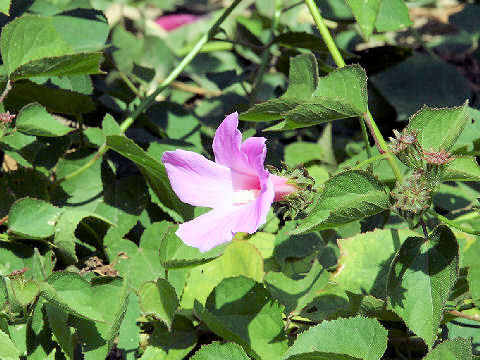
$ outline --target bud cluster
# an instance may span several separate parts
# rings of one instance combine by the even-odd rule
[[[454,160],[450,153],[441,148],[437,151],[432,148],[428,150],[423,149],[417,139],[418,131],[405,128],[401,133],[396,130],[394,132],[395,138],[390,137],[391,142],[390,147],[391,151],[407,166],[415,171],[421,169],[423,170],[421,178],[425,180],[429,188],[433,190],[440,184],[445,169],[445,165]]]
[[[10,114],[9,110],[5,113],[0,113],[0,137],[1,137],[8,134],[9,130],[10,129],[8,129],[13,120],[17,116],[14,114]]]
[[[282,169],[279,170],[272,166],[266,166],[271,174],[288,179],[286,183],[292,186],[297,190],[282,197],[282,209],[284,210],[285,217],[294,218],[309,205],[313,202],[314,194],[316,190],[314,187],[315,181],[308,173],[306,169],[299,166],[290,169],[286,164],[282,162]]]
[[[414,219],[420,217],[430,206],[432,201],[432,197],[431,195],[432,191],[424,177],[424,173],[422,169],[418,169],[401,184],[398,184],[390,193],[394,201],[395,201],[393,207],[401,216],[407,219]]]

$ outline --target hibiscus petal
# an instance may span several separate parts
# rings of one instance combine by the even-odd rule
[[[241,147],[242,137],[241,132],[237,129],[238,123],[238,113],[235,112],[227,116],[217,129],[213,141],[213,151],[215,155],[215,162],[221,165],[223,165],[235,171],[243,173],[247,175],[256,176],[256,172],[250,165],[246,154],[241,151]]]
[[[196,153],[178,149],[178,150],[165,152],[162,157],[172,188],[180,199],[184,202],[195,206],[212,207],[223,207],[226,203],[230,201],[233,188],[230,169],[215,163]]]
[[[241,219],[245,210],[243,206],[231,206],[233,207],[216,208],[188,222],[179,225],[179,228],[176,233],[182,240],[187,245],[198,248],[202,252],[207,251],[220,244],[231,241],[235,233],[233,230]]]
[[[189,14],[175,14],[171,15],[167,15],[159,17],[154,21],[166,31],[171,31],[186,24],[192,23],[201,17],[195,15]]]

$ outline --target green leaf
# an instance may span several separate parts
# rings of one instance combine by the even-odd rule
[[[345,239],[339,239],[338,244],[341,256],[338,263],[338,269],[333,278],[334,281],[353,293],[362,294],[369,294],[385,301],[386,293],[387,277],[391,263],[396,253],[407,237],[418,236],[414,231],[403,229],[398,230],[394,229],[375,229],[374,231],[361,234]]]
[[[290,59],[289,80],[289,86],[286,92],[280,98],[271,100],[253,107],[246,112],[240,115],[240,120],[253,121],[268,121],[280,119],[284,116],[280,114],[292,109],[296,106],[309,99],[316,88],[318,83],[318,73],[317,62],[315,58],[311,53],[296,56]]]
[[[48,278],[46,283],[40,283],[41,294],[48,302],[66,312],[84,318],[99,321],[104,321],[104,316],[98,310],[98,303],[94,298],[90,283],[76,273],[59,271],[54,273]]]
[[[111,237],[106,245],[107,247],[107,253],[112,262],[121,252],[125,252],[128,258],[118,257],[115,269],[118,270],[120,275],[129,279],[133,288],[139,289],[142,284],[147,281],[151,281],[165,276],[165,271],[162,265],[159,256],[160,248],[164,238],[172,231],[173,224],[163,220],[162,222],[154,223],[147,227],[143,233],[138,246],[132,241],[118,237]]]
[[[334,176],[325,182],[323,190],[315,202],[315,206],[295,230],[290,233],[294,234],[298,234],[332,228],[376,214],[390,207],[389,197],[381,183],[372,175],[366,171],[358,170],[347,170]]]
[[[67,358],[73,360],[74,358],[74,352],[76,340],[73,330],[68,323],[68,313],[63,311],[59,308],[53,305],[47,303],[45,306],[45,310],[47,315],[49,325],[56,340],[65,354]]]
[[[40,281],[44,281],[52,274],[55,264],[55,256],[53,250],[48,250],[43,256],[38,249],[39,248],[34,248],[34,252],[32,261],[31,266],[32,275],[33,279]]]
[[[324,151],[322,147],[315,143],[305,142],[294,142],[286,146],[284,150],[284,159],[286,164],[291,167],[302,164],[306,164],[310,161],[317,160],[323,160],[325,157]]]
[[[363,115],[367,110],[367,79],[365,71],[359,65],[350,65],[335,70],[326,76],[319,79],[317,88],[313,93],[311,99],[303,102],[293,109],[283,113],[285,120],[284,124],[279,125],[278,129],[291,129],[310,126],[334,120]]]
[[[420,237],[409,237],[401,246],[392,263],[387,283],[387,292],[388,300],[394,312],[402,318],[410,329],[424,340],[428,346],[432,347],[437,335],[437,331],[443,316],[444,309],[450,290],[454,285],[458,275],[458,244],[454,235],[447,226],[437,226],[429,236],[428,241]]]
[[[5,100],[6,106],[14,111],[18,111],[24,106],[33,102],[37,102],[46,107],[49,111],[57,113],[74,114],[86,113],[94,110],[95,106],[91,96],[76,92],[64,90],[54,87],[40,85],[28,80],[20,80],[14,82],[8,96]]]
[[[8,303],[8,294],[6,282],[4,277],[0,275],[0,311],[2,311],[7,303]]]
[[[372,34],[379,11],[382,0],[346,0],[352,11],[363,35],[367,41],[369,37]]]
[[[472,360],[471,341],[466,339],[458,338],[459,339],[447,340],[438,345],[430,352],[424,358],[424,360]]]
[[[390,31],[395,31],[409,26],[413,24],[410,18],[407,6],[403,0],[382,0],[378,14],[375,24],[376,29],[381,32]]]
[[[194,267],[190,272],[181,299],[181,306],[184,310],[193,308],[194,302],[196,300],[203,304],[212,290],[225,278],[237,276],[244,276],[255,280],[261,282],[264,276],[263,259],[257,249],[252,245],[244,241],[233,241],[228,246],[220,257],[202,265]]]
[[[480,303],[480,265],[475,265],[477,266],[471,266],[469,270],[468,275],[469,290],[471,295],[474,300],[476,300],[476,303]]]
[[[379,323],[376,319],[365,318],[361,317],[343,318],[331,321],[325,321],[318,325],[310,328],[298,336],[293,346],[289,348],[285,355],[284,359],[306,360],[309,359],[350,359],[379,360],[385,352],[387,345],[387,332]],[[337,355],[345,355],[347,356],[341,357]]]
[[[57,136],[63,136],[75,129],[66,126],[54,118],[46,111],[44,107],[37,103],[32,103],[22,108],[16,118],[16,126],[19,131],[27,135],[46,136],[54,137]]]
[[[91,31],[94,31],[94,35],[101,38],[100,42],[104,44],[105,39],[106,21],[102,25],[99,19],[85,23],[87,20],[67,16],[45,17],[30,15],[25,15],[14,20],[7,25],[2,32],[0,48],[7,74],[11,80],[16,80],[36,76],[51,76],[100,73],[99,66],[102,59],[102,54],[98,52],[86,52],[99,48],[98,43],[91,47]],[[102,32],[95,24],[101,24]],[[78,31],[82,31],[83,36],[78,36]],[[74,25],[85,25],[80,28]],[[23,46],[16,46],[19,42]]]
[[[0,3],[0,12],[8,16],[10,15],[10,11],[11,1],[13,0],[1,0]]]
[[[272,300],[263,286],[251,279],[241,276],[225,279],[214,289],[207,299],[204,309],[198,301],[195,304],[195,312],[214,333],[226,340],[233,341],[241,345],[248,354],[256,359],[278,359],[286,352],[287,344],[282,317],[282,308]]]
[[[107,146],[134,162],[140,169],[162,203],[168,208],[177,214],[177,220],[188,218],[192,209],[180,201],[171,188],[170,183],[165,168],[162,163],[156,160],[131,140],[123,136],[115,135],[107,136]]]
[[[249,358],[240,346],[234,343],[224,343],[214,342],[207,345],[202,346],[193,356],[190,360],[223,360],[227,359],[232,360],[249,360]]]
[[[15,346],[12,342],[7,334],[1,330],[0,331],[0,357],[4,360],[18,360],[21,354],[20,352]]]
[[[306,32],[289,31],[283,33],[279,35],[275,38],[275,42],[279,43],[282,46],[293,48],[302,48],[306,49],[319,51],[324,52],[328,51],[325,44],[321,38],[312,34]]]
[[[160,260],[165,268],[170,269],[189,267],[206,263],[220,256],[228,245],[228,243],[222,244],[206,252],[202,253],[196,248],[186,245],[175,233],[178,227],[175,226],[171,228],[168,234],[161,240],[160,255]]]
[[[447,151],[451,149],[459,137],[469,119],[468,111],[468,100],[463,106],[452,108],[435,109],[435,108],[424,107],[410,118],[407,128],[418,132],[417,136],[419,143],[423,149],[428,150],[432,149],[436,151],[443,149]]]
[[[142,312],[146,315],[150,315],[164,322],[170,331],[174,316],[174,315],[178,308],[179,302],[174,288],[165,280],[160,278],[153,282],[145,282],[140,288],[138,293],[140,305]]]
[[[15,298],[18,303],[24,307],[33,302],[36,297],[39,293],[40,290],[37,282],[32,280],[26,281],[21,278],[13,278],[10,282]]]
[[[15,234],[27,238],[36,239],[40,239],[48,237],[54,234],[55,225],[59,217],[65,211],[46,202],[40,200],[29,198],[24,198],[15,202],[12,206],[9,213],[9,230]]]
[[[297,314],[315,298],[320,290],[326,285],[331,275],[326,271],[315,261],[309,272],[303,279],[295,280],[292,279],[280,272],[269,272],[265,278],[265,284],[272,296],[285,306],[285,313],[290,314]]]
[[[479,325],[477,321],[468,319],[460,318],[455,318],[457,319],[447,322],[446,326],[448,333],[448,339],[462,338],[466,338],[471,340],[472,344],[472,351],[474,355],[480,355],[480,338]],[[478,316],[479,314],[478,310],[475,309],[470,315]]]
[[[114,343],[126,312],[130,290],[130,286],[126,280],[106,276],[92,279],[92,291],[97,310],[102,314],[104,321],[95,322],[83,319],[75,319],[74,325],[77,329],[77,334],[83,343],[83,349],[85,360],[94,360],[106,358]]]
[[[385,98],[395,109],[399,120],[405,120],[425,104],[432,107],[436,107],[457,106],[463,104],[467,98],[471,97],[471,91],[468,83],[464,76],[452,65],[428,55],[418,53],[397,64],[390,67],[385,71],[372,75],[369,79]],[[456,91],[450,91],[453,87]]]
[[[480,181],[480,167],[474,157],[458,157],[446,166],[445,171],[442,177],[442,181]]]
[[[78,209],[69,209],[60,215],[55,225],[55,236],[53,241],[62,257],[64,262],[72,264],[78,262],[75,250],[75,243],[80,241],[75,237],[75,231],[82,220],[86,218],[94,218],[102,221],[113,226],[113,224],[105,218],[95,213],[89,211]]]
[[[140,328],[137,324],[137,319],[141,316],[139,302],[137,295],[132,291],[129,296],[128,300],[128,304],[124,319],[120,327],[118,341],[118,348],[122,350],[126,353],[127,360],[130,360],[135,358],[134,354],[137,350],[139,345],[140,337]]]

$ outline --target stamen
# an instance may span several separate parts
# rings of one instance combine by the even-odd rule
[[[233,205],[242,205],[247,204],[251,202],[257,198],[260,193],[260,190],[256,189],[254,190],[244,190],[234,191],[232,197],[232,201]]]

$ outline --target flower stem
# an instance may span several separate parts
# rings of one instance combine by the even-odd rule
[[[376,156],[368,158],[365,160],[354,166],[352,169],[355,170],[361,169],[363,166],[367,165],[379,160],[386,159],[387,157],[387,155],[385,154],[381,154]]]
[[[446,224],[451,226],[463,232],[473,235],[480,235],[480,231],[476,231],[468,229],[460,225],[454,221],[447,218],[439,214],[433,210],[429,209],[427,212],[431,215],[435,217]]]
[[[305,0],[314,21],[334,61],[339,68],[344,67],[346,64],[329,31],[326,25],[318,7],[316,5],[314,0]],[[367,110],[363,117],[378,148],[381,154],[386,153],[387,157],[386,158],[398,182],[402,182],[403,177],[397,164],[375,122],[369,110]],[[368,150],[368,136],[366,136],[366,129],[361,125],[364,140],[367,139],[366,144],[365,144]]]
[[[257,91],[263,79],[263,77],[270,59],[270,48],[275,37],[275,29],[282,12],[281,13],[280,0],[275,0],[275,10],[271,25],[269,41],[268,40],[267,45],[262,54],[260,66],[255,76],[255,78],[249,98],[251,104],[254,104]]]
[[[225,10],[210,28],[206,34],[205,33],[195,46],[176,67],[170,74],[149,97],[143,98],[140,104],[133,112],[130,116],[126,117],[124,121],[120,124],[120,128],[123,134],[131,126],[138,117],[154,103],[156,97],[163,91],[177,78],[187,65],[191,62],[201,49],[219,30],[220,26],[235,8],[242,0],[234,0],[232,4],[227,8]],[[82,173],[89,168],[100,158],[107,152],[108,148],[104,142],[100,147],[95,155],[91,160],[75,171],[56,181],[53,187],[55,187],[62,182],[68,180]]]
[[[314,21],[332,57],[336,64],[339,68],[344,67],[346,64],[330,33],[318,8],[314,0],[305,0]]]
[[[152,94],[145,98],[133,112],[131,115],[126,118],[120,126],[121,130],[124,132],[132,125],[136,118],[151,106],[154,102],[156,97],[168,87],[180,74],[185,68],[194,58],[208,41],[215,36],[221,25],[234,9],[242,0],[235,0],[221,15],[210,28],[207,33],[203,35],[197,43],[169,75]]]

